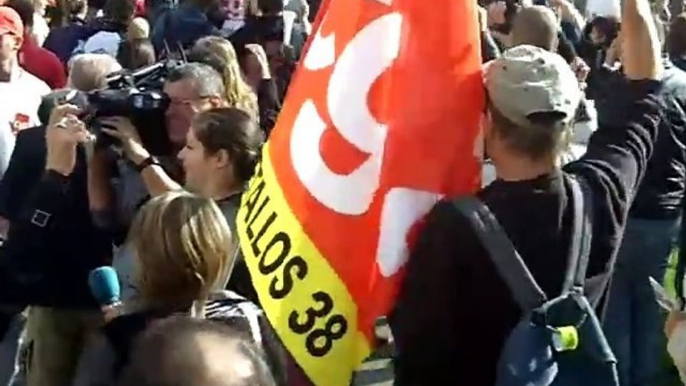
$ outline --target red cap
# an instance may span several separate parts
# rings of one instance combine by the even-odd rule
[[[20,17],[15,10],[9,7],[4,6],[0,6],[0,35],[10,34],[15,36],[22,37],[24,33],[24,27]]]

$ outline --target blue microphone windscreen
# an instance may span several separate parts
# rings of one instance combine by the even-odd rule
[[[104,266],[91,271],[89,275],[89,285],[91,293],[100,305],[110,305],[119,302],[121,294],[119,280],[116,270],[109,266]]]

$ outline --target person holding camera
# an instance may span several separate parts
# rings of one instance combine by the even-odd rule
[[[164,90],[172,102],[166,114],[168,136],[178,154],[178,160],[182,163],[185,179],[180,179],[162,165],[164,159],[156,157],[141,139],[140,131],[146,128],[135,127],[129,119],[122,117],[102,120],[108,128],[103,131],[118,140],[126,159],[118,162],[127,166],[120,169],[120,174],[137,173],[146,192],[135,197],[121,197],[131,191],[121,184],[116,195],[112,185],[108,181],[107,170],[101,162],[93,162],[90,168],[90,206],[95,216],[113,219],[113,208],[124,208],[124,223],[131,218],[146,195],[154,197],[166,192],[181,189],[184,181],[186,188],[218,202],[235,233],[235,217],[244,186],[252,175],[263,139],[262,133],[252,115],[235,108],[226,108],[226,94],[221,76],[208,65],[197,63],[189,63],[175,69],[169,74]],[[137,293],[132,277],[132,251],[129,245],[124,244],[115,254],[114,264],[120,274],[124,299],[134,297]],[[236,268],[233,289],[252,300],[256,298],[247,269],[240,262]],[[95,161],[102,155],[96,152]]]
[[[178,164],[175,160],[175,155],[186,145],[186,137],[194,117],[201,112],[226,105],[226,94],[221,75],[207,65],[196,63],[187,63],[174,68],[167,75],[162,91],[169,100],[169,105],[164,115],[164,125],[158,125],[166,130],[165,144],[152,144],[156,149],[164,148],[166,154],[155,154],[140,164],[133,162],[125,157],[118,157],[111,147],[97,147],[89,166],[89,194],[91,211],[102,226],[114,229],[121,226],[125,228],[148,195],[154,196],[178,186],[177,180],[181,179],[177,172]],[[144,129],[160,130],[160,128],[135,128],[133,122],[127,116],[101,119],[101,125],[115,131],[111,137],[117,138],[117,133],[137,132]],[[161,179],[155,183],[163,187],[162,190],[145,183],[143,173],[148,168],[157,169],[163,162],[167,170],[160,173]],[[116,176],[111,172],[116,169]],[[149,145],[148,150],[153,150]]]
[[[8,286],[7,280],[12,279],[22,291],[14,291],[16,304],[30,304],[27,327],[27,346],[23,362],[27,385],[69,386],[79,357],[82,343],[88,339],[88,326],[98,314],[94,312],[96,303],[89,294],[85,278],[90,270],[106,263],[111,255],[106,238],[97,229],[83,225],[90,222],[85,191],[79,194],[79,187],[85,179],[85,148],[92,138],[84,123],[77,118],[83,109],[71,104],[63,104],[54,108],[45,129],[46,158],[42,175],[28,191],[9,230],[8,238],[3,248],[3,272],[11,276],[3,279],[3,285]],[[78,243],[71,240],[77,233],[80,238]],[[58,251],[49,254],[45,251],[56,247]],[[88,303],[94,310],[88,309]],[[11,295],[5,292],[4,297]]]
[[[232,233],[236,235],[236,216],[244,187],[252,176],[258,160],[260,148],[264,138],[254,119],[247,113],[237,108],[217,108],[197,114],[187,135],[186,145],[179,153],[178,157],[182,164],[185,174],[185,188],[189,190],[216,201],[230,226]],[[133,164],[146,165],[140,172],[149,194],[154,197],[167,192],[182,189],[154,159],[143,145],[135,127],[122,119],[107,122],[116,126],[117,130],[107,130],[106,132],[121,141],[126,156]],[[257,299],[248,270],[243,260],[239,257],[233,272],[229,288],[252,300]],[[132,282],[133,273],[131,254],[124,253],[115,255],[115,265],[126,288],[130,289],[129,295],[133,297],[136,291],[135,286]],[[237,249],[232,252],[237,255]]]
[[[15,357],[19,347],[42,347],[43,343],[33,343],[35,339],[51,341],[51,345],[61,347],[59,351],[32,351],[37,355],[52,355],[51,359],[41,359],[42,362],[75,363],[81,348],[79,342],[95,328],[88,311],[94,311],[96,305],[85,283],[89,271],[102,262],[103,253],[111,254],[108,240],[89,236],[95,232],[87,203],[86,162],[85,153],[80,149],[67,194],[55,196],[49,204],[66,206],[70,215],[56,217],[50,228],[43,231],[41,239],[34,239],[31,233],[20,232],[5,241],[0,270],[0,303],[12,306],[0,310],[0,336],[5,337],[0,346],[0,386],[16,375]],[[32,210],[30,198],[35,190],[46,189],[40,181],[45,172],[47,154],[46,131],[52,109],[65,102],[85,108],[88,104],[84,92],[106,87],[106,75],[121,69],[114,59],[106,55],[86,54],[74,58],[69,75],[70,89],[54,91],[43,98],[37,116],[42,125],[27,128],[18,132],[9,164],[0,184],[0,217],[6,220],[8,225],[27,221],[23,213]],[[25,315],[20,314],[27,304],[45,307],[44,312],[34,313],[33,329],[40,330],[38,334],[30,332],[22,344],[20,338],[25,322]],[[24,285],[15,281],[25,276],[26,261],[38,261],[64,262],[57,266],[34,265],[30,267],[33,276],[44,276],[36,282]],[[25,262],[18,267],[8,266],[7,262]],[[63,368],[69,365],[61,364],[53,367]]]

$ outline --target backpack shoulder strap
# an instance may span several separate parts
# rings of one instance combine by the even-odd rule
[[[572,190],[572,201],[573,213],[572,234],[570,240],[570,245],[568,257],[568,266],[565,281],[563,288],[563,292],[568,292],[576,288],[583,290],[589,261],[591,248],[592,230],[591,220],[593,213],[593,209],[591,192],[585,181],[581,178],[567,175],[566,178]]]
[[[453,201],[454,205],[463,216],[468,219],[479,240],[487,252],[502,278],[506,283],[523,312],[528,312],[534,310],[546,302],[547,298],[539,286],[500,224],[488,207],[481,201],[474,197],[463,197]]]

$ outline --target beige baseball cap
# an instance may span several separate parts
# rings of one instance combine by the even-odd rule
[[[583,95],[576,77],[570,66],[561,56],[538,47],[527,45],[521,45],[509,49],[499,58],[487,64],[484,69],[484,80],[490,101],[500,113],[513,122],[524,127],[531,125],[530,117],[537,113],[560,113],[562,122],[569,123],[575,116]]]

